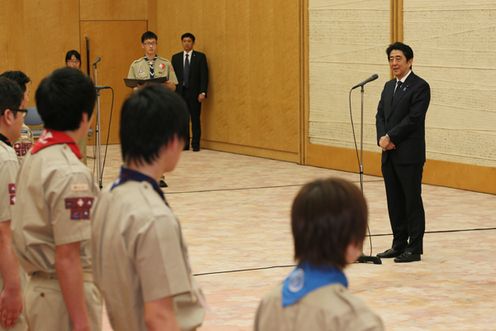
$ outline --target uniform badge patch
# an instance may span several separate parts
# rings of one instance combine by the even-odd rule
[[[165,68],[165,64],[161,63],[159,64],[159,68],[163,70]]]
[[[10,205],[14,205],[15,204],[16,194],[16,185],[14,183],[10,183],[9,185],[8,183],[8,188],[10,203]]]
[[[93,205],[94,197],[74,197],[72,198],[67,198],[63,201],[65,201],[65,208],[70,210],[70,220],[90,220],[90,211]]]
[[[89,185],[86,183],[79,183],[77,184],[72,184],[71,187],[71,191],[74,192],[88,191],[89,189]]]

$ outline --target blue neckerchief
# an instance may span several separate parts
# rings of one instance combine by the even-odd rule
[[[306,262],[298,265],[284,281],[282,291],[282,306],[285,307],[294,304],[311,292],[321,287],[333,284],[341,284],[345,287],[348,287],[348,282],[346,277],[342,271],[336,267],[324,266],[314,266]]]
[[[163,192],[160,188],[156,180],[142,173],[125,167],[121,167],[121,172],[120,170],[119,178],[112,184],[111,191],[117,187],[123,184],[128,181],[133,181],[140,182],[145,181],[151,184],[153,188],[159,195],[162,199],[168,205]]]

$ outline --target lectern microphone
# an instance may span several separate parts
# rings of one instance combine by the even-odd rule
[[[93,64],[91,65],[96,66],[102,59],[99,55],[95,60]]]

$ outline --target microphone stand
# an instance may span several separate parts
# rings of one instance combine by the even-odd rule
[[[361,87],[361,109],[360,132],[360,149],[359,168],[360,184],[360,188],[363,195],[363,177],[364,173],[363,168],[363,136],[364,102],[364,83]],[[362,255],[357,259],[356,263],[364,263],[383,264],[380,258],[376,256],[368,255],[364,255],[362,250]],[[371,236],[369,227],[367,227],[369,233],[369,237]]]
[[[95,131],[95,140],[96,148],[95,157],[97,175],[98,185],[101,191],[102,187],[103,189],[102,178],[101,146],[100,129],[100,89],[97,88],[96,91],[97,101]],[[93,73],[95,87],[97,84],[97,63],[101,60],[100,56],[93,64]]]

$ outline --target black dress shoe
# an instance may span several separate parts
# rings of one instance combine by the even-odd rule
[[[421,255],[407,251],[406,251],[394,259],[394,262],[399,263],[405,263],[419,261],[421,260]]]
[[[183,147],[183,151],[189,150],[189,145]]]
[[[200,148],[198,147],[193,147],[193,152],[199,152],[200,150]]]
[[[168,187],[167,183],[162,179],[160,179],[159,184],[159,185],[161,188],[165,188]]]
[[[380,258],[391,258],[400,256],[403,252],[404,251],[399,251],[392,248],[380,253],[379,252],[376,256]]]

